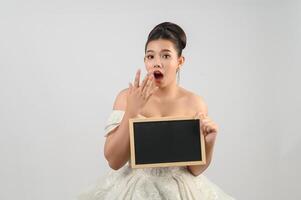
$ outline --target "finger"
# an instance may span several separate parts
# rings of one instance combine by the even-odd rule
[[[211,128],[210,126],[206,126],[205,129],[207,133],[210,133],[212,129]]]
[[[198,113],[198,112],[194,115],[194,119],[195,119],[199,118]]]
[[[210,142],[208,143],[214,142],[216,138],[216,134],[212,133],[213,134],[210,134],[205,137],[206,143],[207,143]]]
[[[201,126],[205,128],[209,126],[209,127],[215,125],[211,123],[213,122],[203,122]]]
[[[201,119],[200,117],[196,117],[196,119],[199,119],[199,123],[201,127],[203,127],[209,122],[211,121],[206,119]]]
[[[152,89],[148,95],[147,98],[148,99],[160,88],[157,86],[153,88]]]
[[[134,84],[134,86],[138,88],[139,86],[140,77],[141,71],[139,68],[136,73]]]
[[[201,132],[205,137],[207,134],[207,133],[202,127]]]
[[[204,120],[203,123],[204,126],[208,126],[217,127],[217,124],[211,120]]]
[[[129,84],[129,92],[131,92],[132,88],[132,84],[130,82]]]
[[[201,125],[203,126],[201,127],[205,134],[206,135],[209,133],[211,128],[210,129],[210,124],[206,123]]]
[[[145,78],[145,82],[144,83],[141,87],[141,90],[142,92],[148,83],[150,78],[152,77],[150,73],[148,73]]]
[[[199,111],[199,112],[196,113],[196,118],[200,118],[202,120],[206,118],[206,117],[205,113]]]
[[[206,127],[206,131],[209,133],[214,133],[212,132],[217,133],[217,127],[213,125],[208,126]]]
[[[149,79],[148,79],[146,84],[144,88],[143,89],[142,94],[143,92],[143,96],[147,97],[149,93],[150,89],[152,86],[153,80],[153,76],[150,76]]]
[[[210,127],[212,128],[211,132],[213,132],[217,133],[218,131],[218,126],[215,124],[214,124]]]
[[[200,120],[204,123],[212,122],[213,121],[207,118]]]
[[[205,126],[209,123],[213,123],[212,120],[207,117],[202,119],[200,117],[200,123],[201,125]]]
[[[143,90],[143,89],[145,86],[149,77],[149,74],[145,74],[147,75],[145,76],[143,81],[140,87],[139,87],[142,92]]]

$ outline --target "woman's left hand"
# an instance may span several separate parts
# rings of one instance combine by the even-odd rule
[[[202,112],[198,112],[195,117],[200,119],[200,127],[201,131],[203,134],[205,138],[205,142],[208,144],[213,144],[215,141],[218,130],[218,125],[214,122],[207,116],[203,113]]]

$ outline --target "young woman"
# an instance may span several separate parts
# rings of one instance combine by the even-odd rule
[[[140,80],[140,68],[137,72],[133,83],[129,83],[129,87],[120,91],[115,100],[112,112],[107,122],[105,129],[106,142],[104,148],[104,155],[109,165],[112,169],[109,173],[100,179],[98,184],[88,190],[80,195],[80,199],[85,200],[99,200],[104,199],[109,200],[120,199],[143,200],[145,199],[156,200],[166,199],[171,200],[188,200],[192,199],[207,200],[234,199],[225,193],[216,185],[209,180],[202,174],[208,167],[211,161],[215,141],[218,130],[217,124],[208,117],[208,112],[206,104],[202,97],[181,87],[177,84],[176,77],[183,65],[185,60],[182,55],[182,51],[186,45],[186,36],[182,28],[175,24],[167,21],[156,26],[149,34],[145,47],[145,54],[144,61],[147,73],[142,82]],[[174,116],[176,115],[198,117],[200,118],[201,127],[200,134],[204,134],[205,138],[206,154],[207,165],[200,165],[180,167],[167,167],[136,169],[132,169],[128,163],[130,155],[129,128],[129,119],[139,117],[159,117]]]

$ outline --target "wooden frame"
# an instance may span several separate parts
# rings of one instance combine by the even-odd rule
[[[135,137],[134,127],[135,123],[146,122],[162,122],[167,123],[171,121],[177,121],[179,122],[189,120],[197,120],[198,126],[197,126],[200,131],[201,131],[199,127],[199,118],[195,118],[184,116],[177,116],[172,117],[162,117],[140,118],[133,118],[129,119],[130,144],[130,166],[133,168],[139,168],[158,167],[162,167],[179,166],[198,165],[202,165],[206,164],[205,143],[204,136],[202,132],[200,135],[200,154],[201,160],[185,161],[165,162],[145,164],[140,164],[136,163],[136,160]],[[197,124],[193,121],[190,121],[195,124]]]

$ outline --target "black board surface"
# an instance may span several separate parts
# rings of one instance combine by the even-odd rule
[[[205,164],[204,142],[200,132],[200,123],[199,119],[183,117],[172,118],[170,117],[161,117],[161,118],[131,119],[130,122],[131,148],[131,163],[132,167],[152,167],[177,166],[201,164]]]

